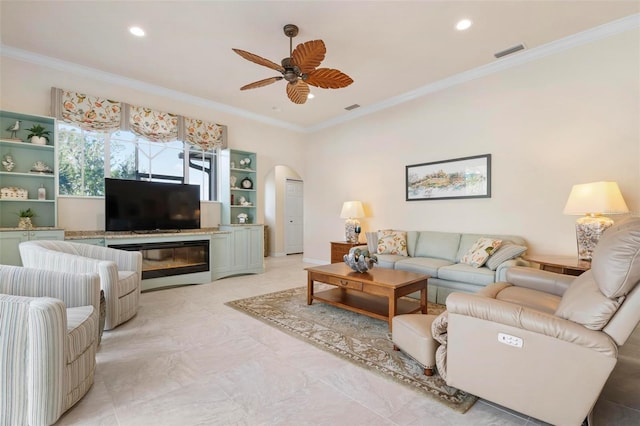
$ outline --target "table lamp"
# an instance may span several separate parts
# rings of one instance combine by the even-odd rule
[[[340,218],[346,219],[345,224],[345,238],[347,242],[355,243],[358,242],[359,232],[356,234],[356,227],[359,228],[360,226],[358,218],[364,217],[364,212],[362,204],[360,201],[347,201],[343,203]]]
[[[564,214],[571,215],[585,215],[576,220],[576,233],[579,259],[591,261],[592,253],[602,233],[613,224],[613,220],[602,214],[619,214],[628,213],[629,211],[616,182],[593,182],[584,184],[578,184],[573,186],[564,209]]]

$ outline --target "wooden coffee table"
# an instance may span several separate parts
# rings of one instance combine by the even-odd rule
[[[392,325],[392,319],[395,315],[421,312],[427,314],[427,281],[430,275],[382,268],[374,268],[365,273],[354,272],[351,268],[343,263],[304,268],[308,271],[307,296],[307,301],[309,305],[315,300],[379,319],[387,321],[391,331]],[[314,293],[314,285],[315,281],[335,286],[336,287]],[[420,290],[420,301],[415,301],[399,298]]]

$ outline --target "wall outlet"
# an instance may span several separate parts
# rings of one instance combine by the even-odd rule
[[[503,333],[498,333],[498,341],[507,345],[519,348],[523,348],[523,339],[515,336],[510,335]]]

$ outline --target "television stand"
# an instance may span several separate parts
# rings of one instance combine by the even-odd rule
[[[210,271],[210,258],[209,253],[210,239],[200,239],[202,240],[184,241],[148,242],[144,243],[138,242],[126,244],[110,244],[111,248],[119,249],[129,251],[139,251],[142,255],[142,279],[165,277],[200,272]]]
[[[204,228],[191,230],[183,229],[178,232],[149,233],[141,234],[129,232],[104,232],[88,233],[84,231],[69,231],[65,233],[65,239],[84,243],[110,247],[124,245],[132,248],[135,244],[137,250],[149,250],[148,261],[149,267],[156,262],[163,261],[177,257],[181,263],[177,265],[181,267],[202,263],[190,258],[185,259],[185,253],[173,253],[174,249],[180,252],[180,247],[204,240],[208,243],[208,266],[207,271],[181,270],[175,275],[166,275],[150,278],[147,270],[141,284],[141,290],[144,291],[185,285],[209,283],[216,280],[235,275],[264,273],[264,226],[259,224],[248,225],[221,225],[217,228]],[[196,259],[202,259],[200,251],[205,249],[196,249]],[[163,245],[170,242],[171,247]]]
[[[152,233],[123,235],[113,238],[107,238],[105,243],[108,247],[125,250],[142,252],[143,260],[142,280],[141,287],[142,291],[171,286],[206,283],[211,282],[212,271],[211,244],[211,233],[201,232],[175,232],[171,233],[163,231],[159,233]]]

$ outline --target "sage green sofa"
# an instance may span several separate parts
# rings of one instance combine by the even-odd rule
[[[506,270],[515,266],[530,266],[528,262],[519,255],[511,259],[507,252],[512,253],[524,250],[503,250],[504,254],[500,253],[501,246],[486,262],[492,267],[486,266],[476,267],[460,262],[463,257],[471,248],[477,240],[484,237],[502,240],[502,246],[523,247],[526,251],[526,242],[521,236],[507,235],[443,232],[433,231],[406,231],[406,242],[408,256],[393,254],[377,254],[378,262],[375,267],[394,269],[422,273],[432,276],[428,281],[428,301],[436,303],[444,304],[448,295],[453,292],[475,293],[487,285],[497,281],[506,281]],[[378,232],[366,232],[367,244],[350,249],[368,249],[370,253],[377,253],[378,239]],[[508,259],[499,261],[507,255]]]

